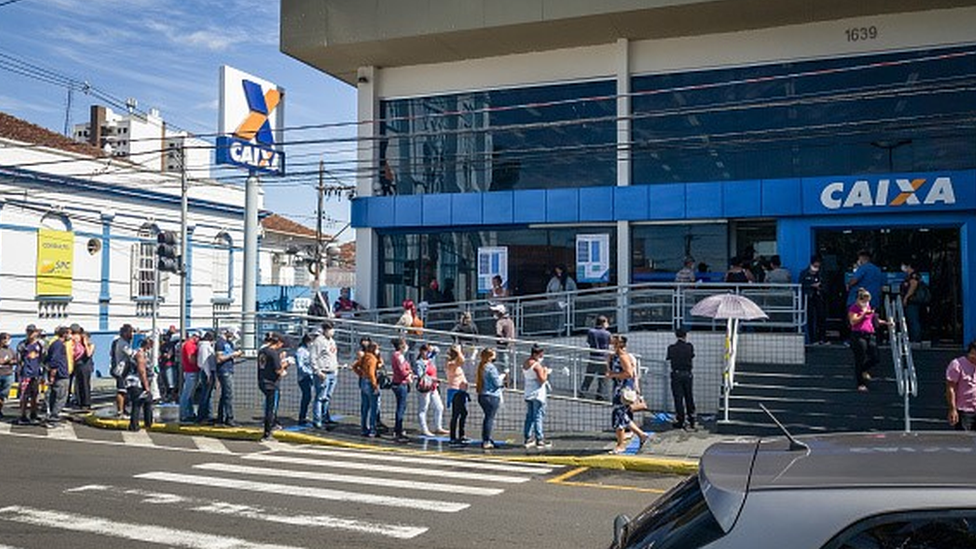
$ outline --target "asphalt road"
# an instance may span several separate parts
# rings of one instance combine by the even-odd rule
[[[55,432],[0,424],[0,548],[30,549],[178,546],[197,549],[266,549],[295,547],[456,548],[476,545],[490,548],[606,547],[610,541],[612,520],[619,512],[634,515],[679,479],[670,477],[504,463],[472,459],[239,442],[160,434],[107,432],[74,425]]]

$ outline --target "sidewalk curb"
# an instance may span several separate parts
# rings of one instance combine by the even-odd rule
[[[682,475],[696,474],[698,468],[698,462],[671,458],[629,455],[593,455],[583,456],[561,455],[519,456],[472,455],[453,452],[432,452],[414,449],[365,444],[286,431],[277,431],[273,433],[275,441],[293,444],[327,446],[359,450],[393,452],[406,454],[447,456],[460,459],[485,459],[518,463],[533,463],[602,469]],[[149,430],[153,432],[234,440],[259,441],[263,433],[261,429],[248,427],[232,428],[156,423]],[[82,418],[84,424],[94,428],[109,430],[126,430],[129,424],[128,420],[100,418],[91,413]]]

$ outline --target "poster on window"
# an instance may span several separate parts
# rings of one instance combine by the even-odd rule
[[[582,234],[576,236],[577,262],[577,268],[576,277],[578,283],[604,283],[609,282],[610,263],[609,258],[610,234]]]
[[[60,231],[42,228],[38,230],[37,240],[38,246],[36,282],[36,292],[38,296],[53,297],[71,297],[72,291],[74,234],[70,231]]]
[[[492,288],[492,279],[496,276],[501,277],[502,283],[502,287],[507,287],[508,279],[508,247],[478,247],[478,293],[481,294],[490,292]]]

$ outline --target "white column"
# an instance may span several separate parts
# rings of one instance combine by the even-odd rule
[[[628,39],[623,38],[617,40],[615,59],[617,86],[617,186],[629,186],[631,182],[631,131],[630,68],[630,45]],[[628,221],[617,221],[617,274],[618,286],[624,286],[631,282],[631,229]],[[620,294],[618,301],[617,322],[618,330],[622,332],[628,331],[628,302],[626,294]]]
[[[356,263],[356,300],[365,307],[372,308],[376,306],[377,300],[376,291],[379,279],[378,252],[379,239],[373,229],[369,228],[356,229],[357,258]],[[373,195],[373,187],[378,174],[379,145],[373,138],[379,134],[379,122],[373,122],[358,125],[357,163],[359,167],[357,179],[357,197],[367,197]],[[358,121],[376,121],[379,115],[379,102],[376,93],[376,78],[379,72],[373,67],[361,67],[358,72]]]

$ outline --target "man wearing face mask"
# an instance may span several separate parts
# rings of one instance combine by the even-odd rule
[[[817,254],[811,258],[809,266],[801,272],[799,280],[807,306],[807,344],[812,345],[827,345],[826,334],[826,307],[821,270],[822,258]]]
[[[885,282],[885,277],[881,269],[872,262],[872,256],[870,252],[866,250],[862,250],[858,252],[858,258],[853,275],[846,285],[849,292],[847,304],[849,306],[853,305],[857,300],[859,288],[866,290],[871,296],[870,304],[872,309],[877,309],[880,305],[880,300],[882,292],[882,287]]]

